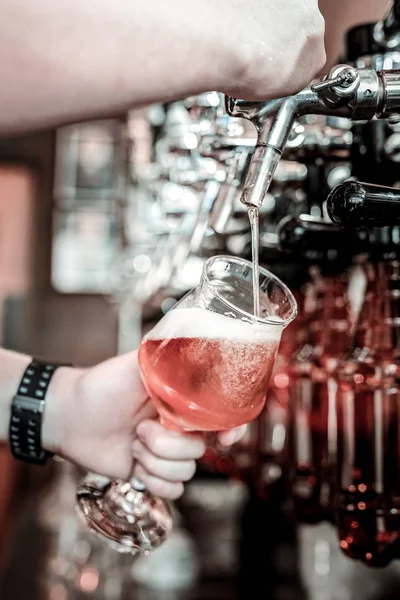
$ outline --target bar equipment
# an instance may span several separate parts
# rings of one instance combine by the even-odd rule
[[[149,126],[150,131],[131,131],[138,147],[148,148],[144,159],[132,158],[130,189],[123,211],[125,244],[115,279],[112,297],[120,312],[120,350],[138,345],[142,316],[147,327],[170,309],[192,287],[208,256],[223,253],[249,258],[248,205],[261,208],[261,263],[276,273],[294,290],[302,316],[283,332],[280,359],[275,364],[265,409],[251,424],[247,437],[220,458],[214,451],[211,467],[245,483],[260,514],[271,510],[270,529],[278,518],[288,554],[311,574],[320,569],[333,568],[322,529],[311,536],[310,522],[333,521],[332,484],[338,439],[343,450],[343,433],[334,431],[335,411],[330,410],[337,383],[333,377],[339,360],[349,346],[359,308],[351,294],[354,269],[365,279],[370,267],[364,258],[352,265],[353,256],[361,251],[369,253],[376,236],[388,236],[394,244],[397,229],[387,229],[384,203],[388,208],[391,226],[396,225],[398,193],[397,186],[398,126],[396,121],[399,110],[396,23],[389,21],[367,30],[380,41],[363,48],[350,39],[351,50],[329,76],[294,97],[259,104],[227,99],[228,117],[221,94],[212,93],[154,108],[135,121]],[[311,396],[296,394],[295,370],[300,367],[313,373],[299,378],[315,391]],[[307,469],[295,469],[292,460],[295,446],[306,457]],[[300,560],[294,530],[290,529],[288,515],[304,523],[300,527]],[[307,452],[317,446],[330,448],[330,452]],[[315,559],[304,564],[305,547]],[[356,302],[363,300],[364,292],[357,287]],[[343,423],[345,412],[341,403],[338,417]],[[381,284],[387,286],[387,277],[379,275]],[[343,208],[342,190],[346,190],[346,203]],[[328,222],[329,216],[342,230]],[[279,511],[285,504],[285,518]]]
[[[246,118],[253,122],[258,134],[257,142],[246,177],[241,200],[245,205],[260,207],[268,190],[274,173],[288,141],[295,119],[303,115],[330,115],[357,120],[369,120],[375,117],[386,118],[400,110],[400,96],[398,88],[399,71],[376,71],[372,69],[359,69],[346,64],[333,67],[328,75],[323,81],[317,82],[295,95],[287,98],[260,103],[247,102],[227,97],[226,104],[228,113],[233,116]]]

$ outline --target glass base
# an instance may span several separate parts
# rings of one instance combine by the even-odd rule
[[[82,480],[77,489],[77,509],[80,520],[118,552],[135,554],[140,553],[147,553],[161,545],[174,525],[169,505],[163,500],[153,495],[146,490],[139,483],[136,489],[129,483],[120,480],[112,481],[102,476],[89,474]]]

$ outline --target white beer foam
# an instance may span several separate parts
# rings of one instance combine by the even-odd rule
[[[180,338],[196,338],[236,340],[264,342],[273,341],[279,342],[282,331],[282,320],[275,316],[271,317],[277,325],[269,323],[263,324],[258,322],[251,323],[213,312],[203,308],[179,308],[170,310],[144,338],[158,340]]]

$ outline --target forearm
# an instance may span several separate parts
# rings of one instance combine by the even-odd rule
[[[52,3],[45,0],[3,0],[0,4],[0,68],[1,91],[0,98],[0,134],[121,113],[130,107],[189,95],[222,87],[232,62],[229,49],[223,38],[224,25],[216,25],[212,2],[205,0],[195,3],[189,0],[60,0]],[[221,26],[221,39],[215,32]]]

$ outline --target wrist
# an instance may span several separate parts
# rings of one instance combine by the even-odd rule
[[[76,405],[74,401],[77,393],[77,384],[84,370],[71,367],[58,367],[55,372],[51,380],[46,396],[42,425],[41,440],[43,449],[47,451],[61,456],[65,456],[65,449],[68,444],[68,433],[69,429],[70,413]]]

